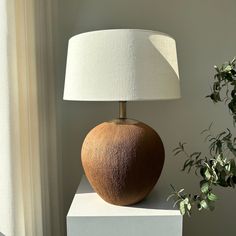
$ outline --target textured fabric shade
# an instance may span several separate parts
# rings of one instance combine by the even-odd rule
[[[109,30],[94,31],[80,34],[72,37],[69,41],[64,92],[64,100],[71,100],[98,101],[121,101],[144,100],[151,100],[174,99],[180,98],[180,87],[177,58],[175,40],[171,37],[163,33],[154,31],[134,29],[113,29]]]

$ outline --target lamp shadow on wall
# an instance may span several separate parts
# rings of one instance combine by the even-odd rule
[[[0,236],[6,236],[4,234],[0,232]]]

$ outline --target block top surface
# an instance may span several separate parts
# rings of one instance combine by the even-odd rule
[[[107,217],[130,216],[181,216],[179,210],[173,209],[172,202],[167,202],[166,199],[169,193],[167,190],[164,190],[160,187],[154,189],[146,199],[139,203],[131,206],[118,206],[110,204],[106,202],[99,196],[94,191],[88,182],[85,176],[83,176],[77,191],[75,195],[68,213],[67,217]]]

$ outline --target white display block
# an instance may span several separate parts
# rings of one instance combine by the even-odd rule
[[[152,192],[143,202],[130,206],[118,206],[107,203],[96,194],[91,187],[85,177],[83,177],[75,195],[67,216],[67,236],[182,236],[182,216],[178,210],[172,208],[172,203],[165,201],[169,193],[167,188],[166,192],[158,186]]]

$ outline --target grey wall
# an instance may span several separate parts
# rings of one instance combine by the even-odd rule
[[[204,98],[209,92],[209,82],[214,72],[213,65],[221,63],[232,58],[236,53],[236,32],[235,28],[236,20],[236,0],[180,0],[176,1],[164,0],[59,0],[58,31],[56,44],[57,76],[57,89],[58,118],[61,137],[62,164],[63,174],[64,214],[66,215],[82,174],[80,159],[80,150],[82,142],[87,132],[98,123],[113,118],[117,115],[118,104],[111,102],[106,103],[100,102],[68,102],[62,101],[67,45],[68,39],[73,35],[86,31],[111,28],[142,28],[163,31],[173,36],[177,42],[180,74],[182,83],[182,99],[177,101],[151,102],[136,102],[127,104],[129,117],[137,119],[147,123],[158,131],[162,138],[166,149],[166,160],[164,170],[159,185],[165,185],[167,189],[171,183],[179,187],[184,187],[189,191],[198,192],[198,180],[195,176],[179,172],[184,159],[172,157],[171,151],[177,144],[180,139],[189,143],[188,149],[192,151],[197,150],[205,151],[207,146],[202,140],[200,132],[214,120],[216,131],[231,126],[231,119],[226,108],[222,105],[214,105],[208,100]],[[186,217],[184,223],[184,235],[188,236],[211,235],[236,235],[235,225],[236,191],[216,189],[221,197],[213,214],[208,212],[201,213],[195,212],[190,220]]]

